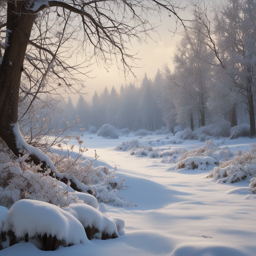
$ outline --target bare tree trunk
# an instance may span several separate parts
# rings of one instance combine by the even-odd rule
[[[236,105],[234,104],[232,108],[230,113],[230,117],[231,127],[237,126],[237,116],[236,109]]]
[[[191,113],[190,122],[190,127],[193,132],[194,130],[194,126],[193,113]]]
[[[250,127],[250,138],[255,137],[255,117],[254,106],[253,95],[251,86],[251,82],[248,86],[248,105],[249,111]]]
[[[17,156],[21,153],[17,145],[17,138],[14,129],[14,125],[18,120],[18,110],[19,92],[22,68],[26,50],[28,43],[33,24],[35,20],[35,15],[31,15],[24,7],[24,3],[17,1],[16,5],[12,3],[8,3],[7,24],[7,31],[6,48],[0,68],[0,111],[1,115],[0,130],[0,136],[6,143],[13,153]]]
[[[19,91],[24,59],[29,39],[36,16],[28,11],[25,7],[26,3],[18,0],[15,4],[8,2],[7,25],[7,36],[6,47],[2,63],[0,66],[0,111],[1,115],[0,130],[0,136],[11,150],[17,157],[23,155],[23,151],[26,150],[29,154],[30,160],[37,165],[41,164],[42,169],[50,168],[52,170],[52,174],[55,173],[57,179],[61,180],[62,182],[66,183],[70,180],[72,188],[79,191],[90,191],[89,187],[84,185],[75,178],[69,175],[59,173],[49,158],[39,150],[28,145],[24,140],[19,130],[18,123],[18,113]]]

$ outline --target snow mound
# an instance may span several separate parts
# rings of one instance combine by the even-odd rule
[[[233,127],[231,129],[230,139],[235,139],[241,137],[250,137],[250,125],[246,124],[241,124],[241,125]]]
[[[116,139],[119,138],[119,134],[117,129],[113,126],[109,124],[104,124],[99,130],[97,133],[97,135],[103,137],[112,139]]]
[[[199,168],[197,169],[203,170],[207,170],[205,169],[209,166],[207,165],[216,165],[217,163],[215,159],[211,157],[203,156],[199,157],[193,156],[195,157],[189,157],[184,160],[181,161],[177,164],[176,169],[180,169],[193,170]]]
[[[105,239],[118,237],[118,232],[116,222],[112,219],[107,217],[97,210],[89,206],[82,204],[72,204],[67,207],[63,208],[63,209],[71,214],[81,222],[85,229],[88,239],[90,240],[93,238],[97,238],[105,240]]]
[[[56,238],[61,241],[63,245],[67,246],[73,244],[85,244],[88,240],[85,233],[82,225],[73,215],[54,205],[48,203],[32,200],[25,199],[17,202],[12,206],[8,214],[8,221],[10,225],[12,230],[17,238],[23,238],[27,235],[30,239],[36,236],[43,236],[46,234]]]
[[[247,178],[249,176],[255,176],[256,172],[256,144],[253,144],[251,148],[246,152],[242,152],[241,150],[238,150],[237,155],[231,160],[224,162],[220,162],[220,163],[219,167],[215,167],[209,174],[207,177],[210,178],[214,178],[219,183],[232,183],[240,181]],[[253,182],[255,181],[251,181],[251,187],[254,187]]]

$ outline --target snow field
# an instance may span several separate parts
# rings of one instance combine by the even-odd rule
[[[116,141],[85,134],[83,139],[89,149],[88,156],[90,151],[96,149],[100,157],[95,163],[94,167],[105,165],[109,168],[117,167],[115,175],[126,180],[119,194],[126,200],[135,202],[133,207],[118,207],[111,205],[99,204],[99,210],[114,218],[125,220],[125,227],[123,234],[116,239],[105,241],[93,239],[85,245],[77,245],[65,248],[61,248],[49,254],[65,256],[71,254],[84,255],[85,251],[88,255],[119,255],[128,256],[132,255],[199,256],[225,256],[229,255],[236,256],[254,256],[256,249],[255,241],[256,237],[255,227],[256,195],[251,192],[249,176],[243,180],[235,183],[227,183],[221,184],[212,179],[206,177],[215,165],[207,165],[204,171],[199,168],[193,170],[180,169],[178,172],[174,170],[177,163],[163,163],[161,158],[137,157],[125,151],[116,151],[115,147],[128,140],[138,140],[141,145],[147,145],[149,140],[154,142],[152,148],[158,147],[159,151],[169,145],[174,150],[189,152],[186,157],[210,157],[218,161],[227,162],[233,160],[238,149],[248,151],[253,141],[247,138],[243,138],[232,140],[213,140],[213,144],[207,148],[205,142],[191,141],[185,141],[181,144],[159,145],[164,138],[163,136],[150,135],[140,139],[134,136],[126,137],[120,137]],[[29,242],[12,246],[0,252],[5,256],[20,255],[46,255],[37,249]],[[228,161],[225,160],[229,153]]]

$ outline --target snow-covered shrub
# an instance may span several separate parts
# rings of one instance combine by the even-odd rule
[[[150,146],[143,146],[137,149],[134,149],[130,151],[130,154],[133,155],[141,157],[146,156],[150,155],[149,154],[149,152],[153,151],[152,146],[148,145]]]
[[[140,147],[140,145],[138,141],[139,140],[130,140],[132,141],[122,142],[122,144],[116,147],[116,150],[125,151],[126,151]]]
[[[55,163],[57,168],[60,173],[67,173],[75,177],[79,181],[84,184],[90,187],[98,201],[100,202],[109,203],[116,206],[127,206],[128,204],[118,197],[119,190],[124,186],[124,179],[115,177],[114,170],[110,171],[106,166],[93,167],[93,162],[89,161],[88,159],[84,160],[79,159],[74,162],[74,159],[70,158],[66,158],[62,159],[62,157],[57,154],[49,154],[50,159]],[[69,167],[67,171],[67,166]]]
[[[217,137],[229,137],[230,135],[230,123],[225,120],[221,120],[220,122],[216,122],[210,125],[203,127],[202,127],[199,129],[198,130],[199,133],[202,133],[210,136]]]
[[[199,156],[195,156],[193,157],[189,157],[184,160],[181,161],[177,164],[176,169],[181,169],[185,168],[187,170],[195,170],[193,169],[207,170],[205,169],[209,166],[207,165],[216,165],[217,163],[215,159],[211,157],[203,156],[197,157]]]
[[[256,193],[256,177],[254,177],[250,180],[250,185],[248,186],[252,188],[252,192],[255,193]]]
[[[210,178],[214,178],[219,183],[232,183],[240,181],[243,179],[247,178],[249,176],[255,176],[256,172],[256,144],[253,144],[251,148],[246,152],[241,152],[243,151],[239,150],[236,156],[232,159],[228,161],[222,162],[221,161],[219,167],[215,167],[209,174],[207,177]],[[253,185],[250,186],[253,187]]]
[[[162,128],[155,131],[154,133],[157,135],[167,134],[171,132],[170,131],[167,127],[162,127]]]
[[[59,245],[66,246],[77,244],[84,244],[93,238],[106,239],[118,237],[118,232],[122,233],[124,226],[124,221],[117,219],[112,219],[106,216],[96,209],[85,204],[71,204],[63,208],[45,202],[34,200],[23,199],[15,203],[8,212],[8,209],[4,207],[0,207],[0,234],[0,248],[5,248],[15,243],[22,241],[29,241],[35,244],[39,249],[46,250],[55,250]]]
[[[0,164],[0,201],[1,205],[5,205],[6,207],[10,207],[14,203],[19,200],[25,198],[29,198],[47,202],[58,205],[64,206],[69,204],[73,202],[78,202],[80,199],[73,194],[74,190],[68,186],[52,177],[48,175],[48,171],[44,174],[36,172],[40,169],[40,167],[32,164],[30,165],[25,162],[29,155],[25,155],[21,158],[20,158],[15,161],[10,161]]]
[[[99,130],[97,133],[97,135],[103,137],[112,139],[116,139],[119,138],[119,134],[117,129],[113,126],[109,124],[104,124]]]
[[[128,128],[124,128],[120,130],[120,133],[124,135],[129,135],[130,131],[130,129]]]
[[[0,204],[9,208],[12,204],[21,199],[28,198],[48,202],[63,207],[73,203],[86,203],[96,208],[98,207],[97,198],[100,202],[111,203],[117,206],[128,205],[126,202],[117,197],[119,190],[123,187],[124,179],[119,178],[114,176],[114,171],[111,171],[107,168],[102,166],[94,168],[93,163],[88,160],[65,158],[57,154],[47,153],[48,156],[56,166],[60,173],[66,173],[74,177],[80,182],[85,185],[94,193],[95,197],[89,194],[75,191],[69,186],[54,178],[49,176],[49,172],[44,173],[38,173],[40,166],[26,163],[28,155],[24,155],[23,157],[16,160],[11,160],[8,154],[0,153]]]
[[[144,129],[141,129],[135,132],[136,137],[137,136],[145,136],[149,134],[149,131],[148,131]]]
[[[193,132],[190,128],[186,128],[184,131],[180,131],[175,134],[178,138],[185,140],[191,140],[196,139],[196,135],[194,131]]]
[[[88,132],[92,134],[95,134],[97,131],[96,127],[92,126],[89,126]]]
[[[202,159],[200,160],[196,158],[196,164],[193,164],[193,167],[202,165],[204,166],[200,169],[204,169],[206,165],[210,164],[211,166],[212,162],[212,160],[207,161],[206,158],[207,157],[214,159],[214,163],[213,164],[217,164],[221,160],[225,160],[229,158],[234,156],[233,152],[227,147],[220,148],[219,143],[215,143],[211,140],[205,141],[205,145],[199,148],[194,148],[190,150],[183,151],[181,156],[178,160],[178,162],[176,166],[176,169],[186,168],[191,169],[195,169],[193,168],[187,167],[187,165],[192,165],[191,159],[195,158],[193,157],[198,157]]]
[[[231,128],[230,139],[235,139],[241,137],[250,137],[250,125],[246,124],[242,124]]]
[[[181,132],[183,129],[179,126],[175,126],[174,129],[174,134],[178,133],[176,132]]]
[[[224,120],[222,120],[222,121],[211,124],[210,125],[201,127],[193,131],[189,128],[187,128],[183,131],[180,131],[176,133],[176,136],[181,139],[188,140],[194,140],[205,141],[210,139],[213,137],[217,138],[220,137],[229,137],[230,135],[230,123]]]
[[[77,244],[85,244],[88,240],[84,231],[84,228],[80,221],[71,214],[65,211],[59,207],[48,203],[42,202],[35,200],[29,200],[25,199],[17,202],[13,205],[9,211],[8,216],[8,221],[10,228],[14,233],[18,240],[21,239],[25,239],[26,235],[30,239],[34,238],[38,238],[42,237],[46,235],[48,236],[55,237],[61,244],[65,246]]]
[[[78,219],[83,226],[86,232],[87,238],[90,240],[94,238],[98,238],[104,240],[110,238],[114,238],[118,237],[118,233],[116,223],[113,219],[109,218],[104,215],[99,211],[87,205],[83,204],[72,204],[62,209],[66,211],[73,215],[76,219]]]

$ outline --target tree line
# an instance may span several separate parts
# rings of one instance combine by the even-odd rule
[[[164,125],[160,104],[162,95],[161,90],[163,91],[164,79],[159,70],[152,82],[145,73],[145,76],[140,86],[138,87],[131,83],[125,86],[121,86],[120,92],[117,92],[114,85],[110,91],[106,87],[100,95],[95,91],[94,95],[93,95],[91,104],[87,103],[81,94],[75,107],[70,98],[69,98],[66,107],[63,103],[59,106],[65,109],[65,120],[63,120],[62,125],[65,126],[67,120],[70,124],[78,116],[79,118],[80,126],[86,129],[93,125],[98,130],[103,124],[108,123],[120,129],[127,128],[131,130],[146,129],[152,131],[159,129]]]

